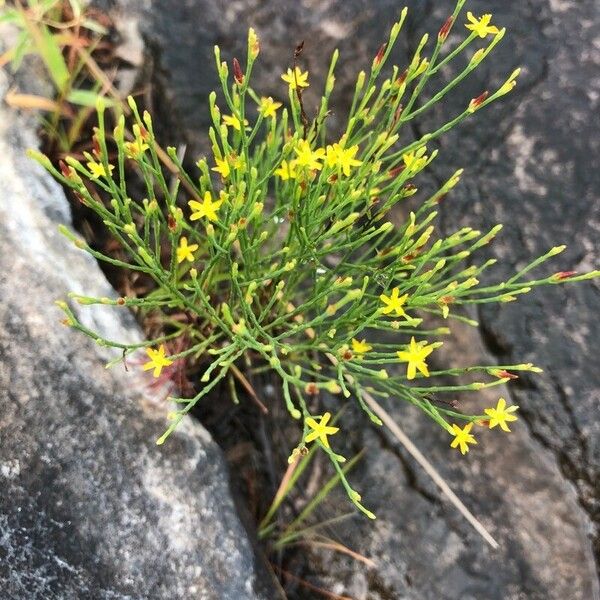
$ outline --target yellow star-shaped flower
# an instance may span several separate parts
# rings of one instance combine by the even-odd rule
[[[410,380],[414,379],[416,374],[417,368],[424,376],[428,377],[429,375],[428,367],[425,361],[426,357],[430,355],[434,348],[434,345],[428,345],[426,341],[417,343],[413,335],[407,350],[397,352],[398,358],[403,362],[408,362],[407,369],[407,378]]]
[[[94,162],[94,161],[87,162],[87,166],[91,173],[91,179],[97,179],[100,177],[107,177],[107,173],[105,168],[103,164]],[[112,173],[114,166],[109,164],[109,173]]]
[[[408,298],[408,293],[401,296],[399,294],[399,288],[395,287],[392,291],[389,297],[384,294],[380,294],[380,299],[386,306],[382,310],[384,314],[389,314],[394,311],[396,312],[396,316],[402,316],[406,314],[403,308],[403,306]]]
[[[185,236],[180,239],[179,245],[177,249],[177,259],[178,265],[185,260],[192,262],[194,261],[194,257],[193,252],[199,248],[198,244],[194,244],[188,245],[188,241]]]
[[[321,170],[322,166],[321,162],[325,156],[325,151],[323,148],[319,148],[312,150],[308,141],[304,140],[299,140],[298,144],[294,150],[298,156],[295,161],[297,166],[301,168],[306,168],[310,170]]]
[[[415,153],[414,151],[409,152],[402,155],[405,167],[408,171],[416,173],[424,168],[427,162],[428,158],[427,156],[424,156],[426,149],[421,149]]]
[[[141,138],[137,138],[134,142],[126,142],[123,144],[126,156],[130,158],[137,159],[149,148],[148,144],[144,142]]]
[[[490,34],[495,34],[499,33],[499,29],[495,26],[490,25],[492,14],[483,14],[478,20],[469,10],[467,13],[467,17],[470,23],[465,24],[466,28],[476,33],[480,38],[484,38]]]
[[[294,70],[288,68],[286,73],[281,75],[281,79],[286,82],[289,86],[291,90],[295,90],[298,87],[302,88],[309,87],[308,78],[308,71],[303,72],[296,66]]]
[[[488,408],[483,411],[490,417],[489,424],[489,428],[491,429],[498,425],[503,431],[510,432],[507,422],[517,421],[517,415],[510,414],[517,411],[519,407],[515,405],[506,408],[506,402],[504,398],[499,398],[496,408]]]
[[[219,173],[224,180],[230,175],[231,171],[229,163],[226,157],[222,159],[215,157],[215,161],[217,166],[213,167],[212,170]]]
[[[146,348],[146,353],[151,360],[143,365],[143,370],[146,371],[154,368],[153,375],[155,378],[159,376],[163,367],[171,365],[173,361],[166,358],[164,345],[161,344],[158,349]]]
[[[461,429],[458,425],[454,424],[452,426],[452,434],[455,436],[450,445],[453,448],[459,448],[462,455],[466,454],[469,450],[468,444],[477,444],[477,442],[472,434],[469,433],[474,423],[470,422]]]
[[[282,103],[274,101],[272,97],[262,97],[260,102],[259,109],[260,114],[265,118],[272,117],[274,118],[276,116],[276,112],[282,105]]]
[[[363,354],[371,350],[372,346],[367,343],[366,340],[359,341],[356,339],[352,339],[352,349],[355,354]]]
[[[233,115],[223,115],[223,123],[227,126],[233,127],[236,131],[241,131],[241,121],[237,116]],[[244,126],[248,125],[248,121],[244,118]]]
[[[209,219],[209,221],[215,222],[218,220],[217,213],[223,202],[222,199],[214,201],[210,192],[206,191],[204,195],[203,202],[199,202],[194,200],[189,201],[188,204],[192,211],[190,218],[193,221],[205,217]]]
[[[335,143],[332,145],[327,146],[327,150],[326,161],[328,166],[332,167],[336,166],[340,168],[344,176],[349,176],[351,171],[351,167],[361,166],[363,162],[355,158],[357,152],[360,146],[356,145],[346,149],[341,143]]]
[[[313,441],[318,438],[325,447],[330,448],[329,442],[327,438],[328,435],[332,435],[338,432],[340,428],[328,426],[327,425],[332,415],[327,411],[321,418],[319,422],[311,417],[306,418],[306,424],[313,430],[306,436],[305,441],[308,443]]]
[[[297,178],[296,167],[296,161],[293,160],[291,161],[282,160],[281,164],[274,172],[274,174],[280,177],[284,181]]]

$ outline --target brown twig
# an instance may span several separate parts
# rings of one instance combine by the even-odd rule
[[[260,400],[254,389],[251,385],[247,379],[239,369],[235,365],[231,364],[230,369],[235,377],[241,384],[250,396],[260,409],[263,414],[268,414],[268,409]]]

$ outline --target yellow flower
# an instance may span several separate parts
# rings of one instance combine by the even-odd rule
[[[289,84],[290,89],[294,90],[298,87],[302,88],[305,87],[309,87],[308,78],[308,71],[304,72],[304,73],[296,66],[294,70],[288,68],[286,73],[281,75],[282,80]]]
[[[227,156],[230,163],[231,170],[237,171],[241,174],[244,174],[246,170],[246,165],[244,157],[234,154]]]
[[[230,175],[231,169],[228,161],[226,156],[223,160],[215,156],[215,161],[217,166],[213,167],[212,170],[219,173],[224,180]]]
[[[236,131],[241,131],[241,123],[238,117],[234,115],[223,115],[223,123],[227,126],[233,127]],[[248,125],[248,121],[244,118],[244,126]]]
[[[272,117],[276,117],[276,112],[282,105],[282,103],[274,101],[272,97],[262,97],[260,102],[259,109],[260,114],[265,118]]]
[[[390,298],[382,293],[380,296],[380,300],[386,305],[383,309],[383,314],[388,314],[394,311],[396,312],[396,316],[401,316],[405,315],[405,310],[404,312],[403,306],[408,298],[408,294],[404,294],[403,296],[399,296],[399,290],[397,287],[392,290]]]
[[[329,442],[326,435],[333,435],[340,430],[336,427],[326,426],[332,415],[327,411],[321,418],[318,423],[311,417],[306,418],[306,424],[313,430],[306,436],[305,441],[308,443],[313,441],[318,438],[325,447],[330,448]]]
[[[402,155],[405,166],[407,170],[415,173],[423,169],[426,164],[428,157],[424,155],[426,148],[420,148],[416,153],[413,151]]]
[[[282,160],[280,167],[274,171],[274,174],[279,176],[282,180],[295,179],[297,178],[297,174],[295,169],[297,161],[293,160],[288,163],[286,160]]]
[[[210,221],[217,222],[217,212],[223,203],[222,199],[214,201],[209,191],[206,191],[204,195],[203,202],[199,202],[194,200],[189,201],[188,204],[192,211],[190,218],[192,221],[207,217]]]
[[[194,258],[193,252],[199,248],[198,244],[194,244],[188,245],[188,241],[185,236],[180,239],[180,243],[177,249],[177,261],[179,265],[182,262],[187,259],[189,262],[193,262]]]
[[[359,148],[357,144],[347,149],[344,148],[343,144],[335,143],[332,145],[328,145],[326,160],[329,167],[338,166],[340,167],[344,176],[349,176],[350,174],[351,167],[361,166],[362,162],[354,158]]]
[[[355,354],[363,354],[371,350],[372,346],[367,343],[366,340],[359,341],[356,339],[352,339],[352,349]]]
[[[126,156],[135,159],[139,158],[149,147],[141,138],[137,138],[134,142],[126,142],[123,144]]]
[[[166,358],[164,345],[161,344],[157,350],[147,347],[146,352],[150,359],[151,360],[143,365],[143,371],[154,369],[153,374],[155,378],[159,376],[163,367],[171,365],[173,361]]]
[[[426,341],[417,343],[413,335],[407,350],[397,352],[398,358],[403,362],[408,362],[407,369],[407,378],[410,380],[414,379],[416,374],[417,368],[424,376],[428,377],[429,375],[428,367],[425,360],[434,349],[433,345],[428,345]]]
[[[299,140],[297,147],[294,149],[297,155],[297,157],[295,161],[297,166],[301,168],[306,168],[310,170],[322,170],[322,162],[325,156],[325,150],[322,148],[318,148],[313,151],[310,146],[309,142],[305,140]]]
[[[97,179],[100,177],[106,177],[107,175],[106,170],[103,164],[94,162],[94,161],[87,162],[87,166],[90,171],[92,175],[91,178],[93,179]],[[109,165],[109,173],[113,173],[112,172],[115,166]]]
[[[488,408],[483,411],[490,417],[489,424],[489,428],[492,429],[498,424],[503,431],[510,432],[507,422],[517,421],[517,416],[512,414],[520,408],[515,405],[506,408],[506,402],[504,398],[499,398],[496,408]]]
[[[455,436],[450,445],[453,449],[459,447],[460,451],[464,456],[469,450],[468,444],[477,444],[477,442],[472,434],[469,433],[474,423],[470,422],[462,428],[455,424],[452,425],[452,434]]]
[[[496,34],[500,32],[497,27],[490,25],[492,14],[484,14],[478,20],[469,10],[467,13],[467,17],[470,23],[464,25],[466,28],[473,31],[481,38],[485,38],[489,34]]]

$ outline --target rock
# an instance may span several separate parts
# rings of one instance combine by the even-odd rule
[[[567,250],[535,272],[540,274],[571,270],[584,271],[598,268],[600,240],[600,172],[591,166],[590,157],[599,155],[600,121],[597,116],[600,87],[600,53],[594,44],[600,20],[600,5],[592,0],[537,1],[510,5],[499,0],[485,3],[485,12],[493,12],[498,23],[507,27],[511,40],[498,46],[489,67],[479,73],[473,85],[454,94],[446,105],[415,125],[423,132],[443,118],[441,112],[453,114],[484,89],[495,90],[515,66],[524,67],[515,93],[441,140],[443,162],[434,167],[435,178],[445,177],[455,165],[468,166],[462,187],[442,205],[442,222],[446,232],[468,225],[483,230],[499,222],[506,224],[502,234],[476,258],[478,263],[494,256],[499,262],[487,280],[505,278],[557,244],[567,244]],[[484,345],[499,363],[534,362],[546,371],[542,376],[523,377],[510,387],[511,398],[519,405],[533,437],[552,453],[564,477],[576,487],[578,499],[591,521],[597,556],[600,551],[600,487],[600,377],[595,358],[600,351],[600,324],[597,319],[600,285],[596,280],[578,285],[545,288],[508,305],[486,305],[477,316]],[[443,15],[438,4],[434,13],[414,26],[418,34]]]
[[[2,105],[0,111],[0,380],[0,566],[3,599],[131,599],[135,598],[270,599],[280,597],[240,522],[229,490],[227,469],[220,451],[203,427],[189,419],[162,448],[154,444],[165,426],[167,405],[138,373],[104,369],[107,356],[91,340],[60,324],[60,312],[52,303],[70,290],[103,297],[115,295],[94,260],[77,249],[58,233],[57,224],[70,222],[69,208],[60,186],[23,153],[37,144],[34,124]],[[134,342],[142,337],[131,315],[102,308],[82,311],[81,317],[107,337]],[[9,89],[5,73],[0,73],[0,98]]]
[[[600,464],[599,375],[593,358],[600,353],[597,281],[576,286],[545,289],[509,305],[479,310],[480,329],[458,330],[455,343],[446,347],[444,364],[533,362],[546,369],[542,376],[523,377],[506,389],[460,399],[470,407],[494,404],[500,394],[521,407],[522,418],[509,437],[489,431],[466,459],[448,449],[449,438],[414,410],[402,405],[386,407],[500,543],[500,550],[492,551],[469,527],[398,444],[383,431],[369,430],[362,415],[348,414],[342,424],[351,434],[342,450],[348,455],[366,445],[367,457],[350,477],[378,517],[376,524],[358,520],[335,529],[335,537],[376,562],[375,569],[325,551],[310,550],[304,577],[335,592],[360,599],[449,598],[515,600],[599,598],[593,539],[598,540],[600,490],[597,484]],[[598,170],[590,168],[591,157],[598,155],[598,51],[593,39],[600,21],[600,9],[593,0],[532,0],[526,3],[491,2],[470,2],[473,13],[494,12],[496,22],[508,28],[510,37],[499,46],[487,64],[430,113],[411,125],[413,135],[420,135],[460,111],[484,89],[494,90],[515,67],[524,65],[523,77],[514,93],[440,140],[440,155],[425,186],[441,180],[457,168],[469,166],[461,184],[441,206],[441,226],[445,233],[466,225],[480,229],[505,222],[504,234],[477,258],[478,263],[492,255],[501,259],[495,273],[498,279],[523,266],[529,258],[565,241],[571,248],[547,268],[553,271],[598,268],[591,254],[598,245]],[[285,100],[279,74],[291,64],[292,49],[302,38],[306,43],[301,65],[312,73],[306,104],[312,110],[334,46],[341,50],[331,121],[334,131],[347,107],[356,72],[369,65],[399,8],[397,2],[369,2],[357,0],[286,3],[280,1],[206,2],[202,0],[165,0],[145,5],[139,21],[152,68],[153,102],[168,143],[188,143],[190,154],[206,150],[207,94],[218,85],[212,62],[212,45],[219,42],[225,59],[243,55],[247,26],[255,26],[261,38],[261,56],[255,70],[254,87],[262,94]],[[401,36],[398,62],[406,61],[424,31],[436,32],[454,4],[413,2],[408,2],[411,15]],[[116,2],[122,11],[141,10],[125,0]]]

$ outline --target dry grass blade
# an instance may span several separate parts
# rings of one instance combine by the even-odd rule
[[[45,97],[36,95],[19,93],[9,90],[6,94],[4,99],[9,106],[19,109],[32,110],[40,110],[54,113],[58,112],[63,116],[69,118],[73,118],[73,113],[66,104],[57,102]]]
[[[240,383],[248,393],[252,399],[257,405],[259,407],[263,414],[268,414],[268,409],[260,400],[254,389],[250,383],[240,370],[236,366],[232,364],[230,368],[234,376]]]
[[[323,538],[323,541],[317,539],[313,539],[296,542],[290,545],[296,546],[297,545],[329,549],[349,556],[355,560],[362,562],[370,568],[375,568],[376,564],[373,560],[357,552],[338,542],[336,542],[327,538]]]

